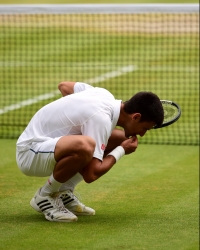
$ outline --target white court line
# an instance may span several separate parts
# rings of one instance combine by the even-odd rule
[[[18,103],[7,106],[6,106],[2,109],[0,109],[0,115],[3,114],[7,113],[7,112],[22,108],[22,107],[26,106],[31,105],[40,101],[52,98],[60,93],[57,89],[56,91],[49,93],[48,93],[41,95],[35,97],[27,100],[22,101]]]
[[[60,93],[58,90],[52,92],[37,96],[33,98],[19,102],[18,103],[7,106],[3,107],[5,108],[0,109],[0,115],[3,114],[7,113],[7,112],[22,108],[23,107],[34,104],[40,101],[45,100],[52,98]],[[117,71],[112,71],[96,77],[88,80],[83,81],[90,84],[95,84],[106,80],[109,79],[114,78],[121,75],[125,74],[129,72],[135,71],[137,69],[135,66],[131,65],[123,67],[122,67],[116,70]]]
[[[85,81],[87,82],[85,83],[94,84],[105,81],[105,80],[117,77],[118,76],[122,75],[128,72],[131,72],[137,70],[137,67],[132,65],[128,65],[130,66],[126,66],[118,69],[118,70],[110,72],[107,73],[91,79]]]

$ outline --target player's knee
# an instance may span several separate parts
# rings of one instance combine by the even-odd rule
[[[79,147],[79,152],[81,156],[82,154],[82,156],[86,162],[88,162],[92,159],[96,144],[94,140],[91,137],[87,136],[83,136],[83,137],[80,142]]]
[[[87,136],[85,142],[85,150],[87,153],[89,157],[93,157],[94,149],[95,151],[96,142],[91,137]]]

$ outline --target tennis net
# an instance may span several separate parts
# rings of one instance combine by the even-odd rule
[[[62,81],[79,81],[105,88],[112,92],[117,99],[127,100],[135,93],[139,91],[149,91],[154,92],[162,99],[167,99],[178,103],[182,110],[182,116],[177,122],[170,126],[162,129],[151,131],[140,140],[141,143],[162,144],[193,145],[199,145],[199,6],[195,4],[103,4],[85,5],[0,5],[0,138],[17,138],[24,129],[35,112],[44,105],[61,97],[57,87],[58,83]]]

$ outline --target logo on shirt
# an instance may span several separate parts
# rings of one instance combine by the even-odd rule
[[[48,181],[49,185],[53,185],[52,184],[48,178]]]
[[[102,151],[103,149],[104,151],[106,147],[103,143],[101,146]]]

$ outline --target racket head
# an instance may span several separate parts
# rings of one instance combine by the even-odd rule
[[[168,100],[160,100],[162,104],[164,111],[164,120],[162,125],[160,126],[154,126],[154,129],[162,128],[170,125],[177,121],[180,118],[181,114],[181,109],[178,104],[172,101]]]

